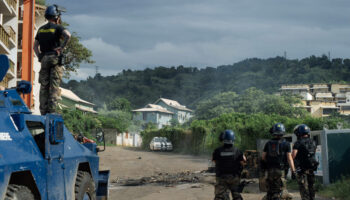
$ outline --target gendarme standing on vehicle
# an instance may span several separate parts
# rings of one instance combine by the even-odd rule
[[[45,17],[49,22],[41,27],[40,27],[35,38],[34,46],[34,50],[36,55],[41,63],[41,69],[39,75],[39,83],[41,84],[40,93],[40,111],[42,115],[55,112],[60,92],[59,89],[63,73],[63,69],[62,64],[59,59],[71,36],[68,30],[65,29],[61,24],[61,17],[60,19],[61,12],[56,5],[48,6],[45,12]]]
[[[224,144],[213,152],[213,156],[212,160],[216,163],[216,177],[215,192],[215,196],[214,200],[229,200],[229,196],[227,192],[229,189],[231,192],[234,200],[242,200],[242,195],[241,197],[239,189],[240,181],[240,177],[243,165],[246,159],[242,152],[233,145],[235,138],[235,133],[231,130],[226,130],[220,135],[220,139]]]
[[[271,128],[270,133],[272,134],[273,138],[267,142],[264,148],[262,155],[262,160],[267,169],[267,199],[269,200],[292,199],[286,194],[281,194],[286,192],[286,186],[284,174],[285,164],[288,163],[292,171],[293,177],[295,177],[295,169],[294,164],[291,153],[291,147],[289,142],[283,140],[283,136],[285,132],[285,126],[281,123],[277,123]]]
[[[315,178],[314,171],[316,171],[319,163],[315,160],[316,147],[315,143],[310,137],[310,129],[306,124],[302,124],[295,127],[294,132],[298,139],[293,146],[293,150],[292,155],[294,159],[297,170],[297,177],[300,193],[302,200],[315,200],[315,191],[314,186]]]

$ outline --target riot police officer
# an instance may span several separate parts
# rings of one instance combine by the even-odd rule
[[[317,170],[318,163],[315,158],[316,146],[314,141],[310,137],[310,129],[306,124],[302,124],[295,127],[294,132],[298,139],[295,143],[293,147],[292,157],[295,161],[295,163],[297,170],[297,179],[302,200],[315,200],[315,191],[314,186],[315,178],[314,171]]]
[[[230,190],[234,200],[242,200],[242,197],[239,192],[240,177],[243,165],[246,159],[242,152],[237,148],[233,144],[235,140],[235,133],[231,130],[226,130],[221,134],[219,139],[223,142],[223,146],[216,149],[213,153],[212,159],[216,165],[216,177],[215,192],[215,196],[214,200],[224,200],[229,199],[229,196],[226,190]]]
[[[40,92],[40,111],[42,115],[55,112],[57,104],[57,101],[60,95],[59,87],[60,85],[63,73],[63,69],[60,63],[59,59],[71,36],[68,30],[67,30],[61,25],[61,17],[60,19],[61,12],[57,5],[48,6],[45,12],[45,17],[48,21],[48,23],[40,27],[35,38],[34,47],[34,51],[36,55],[41,63],[41,69],[39,75],[39,81],[41,85]]]
[[[270,130],[271,135],[272,133],[273,138],[266,143],[263,150],[262,157],[262,161],[263,161],[267,171],[267,199],[271,200],[290,199],[291,197],[287,196],[287,194],[282,195],[282,192],[286,191],[286,185],[285,181],[284,176],[285,163],[289,163],[291,169],[293,174],[295,174],[294,164],[291,153],[291,147],[289,142],[285,141],[282,137],[285,132],[285,126],[281,123],[276,123]]]

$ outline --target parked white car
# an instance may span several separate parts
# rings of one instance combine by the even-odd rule
[[[160,138],[162,139],[163,143],[165,148],[163,148],[167,151],[172,151],[173,150],[173,146],[171,142],[172,141],[170,141],[165,137]]]
[[[165,137],[154,137],[151,141],[150,146],[150,150],[157,151],[169,151],[173,150],[173,147],[171,142]]]

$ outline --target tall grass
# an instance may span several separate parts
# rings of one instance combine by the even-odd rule
[[[323,188],[319,193],[322,196],[333,198],[333,197],[340,200],[350,200],[350,177],[346,177],[348,178],[343,178],[340,180],[328,186]]]

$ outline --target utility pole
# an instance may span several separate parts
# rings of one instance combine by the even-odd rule
[[[284,51],[284,58],[287,59],[287,53],[288,52]]]
[[[329,50],[328,52],[328,57],[329,61],[331,61],[330,52]]]
[[[95,66],[95,75],[99,74],[99,66]]]

